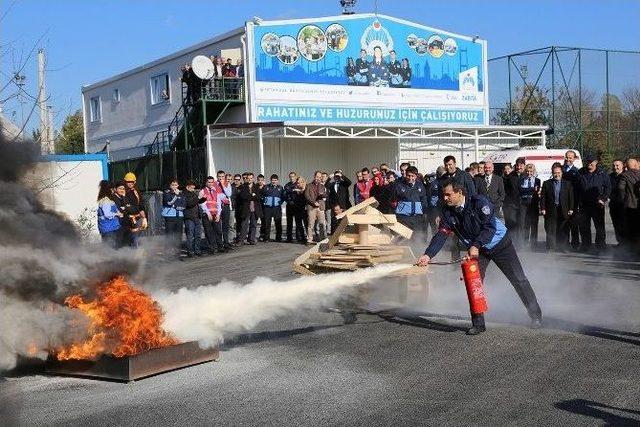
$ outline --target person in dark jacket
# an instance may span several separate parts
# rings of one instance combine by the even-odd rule
[[[264,241],[266,242],[270,241],[271,235],[271,224],[274,220],[276,229],[275,242],[282,242],[282,205],[284,198],[284,189],[279,183],[279,178],[277,174],[272,174],[270,178],[270,183],[265,186],[262,190],[265,227],[265,232]]]
[[[535,249],[537,242],[539,218],[540,211],[539,204],[541,185],[540,179],[535,177],[536,172],[534,164],[526,164],[525,174],[520,177],[519,184],[520,209],[519,214],[520,233],[521,244],[529,244],[531,249]]]
[[[217,172],[217,180],[215,184],[218,188],[218,195],[220,206],[220,221],[217,225],[220,229],[220,233],[222,237],[223,247],[229,250],[233,250],[229,240],[229,235],[231,219],[231,213],[233,194],[233,186],[227,179],[227,174],[221,170]]]
[[[568,223],[569,227],[569,234],[570,244],[573,250],[578,251],[580,244],[579,221],[579,217],[581,185],[579,173],[579,169],[573,164],[577,158],[577,153],[572,150],[568,150],[565,154],[565,158],[563,168],[563,178],[571,182],[574,192],[574,200],[576,211]]]
[[[241,216],[241,201],[239,195],[240,188],[244,182],[245,176],[239,174],[235,174],[233,178],[232,188],[232,205],[234,217],[235,222],[234,227],[235,234],[234,243],[238,244],[239,233],[240,235],[242,221]]]
[[[126,246],[130,246],[131,240],[131,230],[134,225],[130,218],[133,211],[128,198],[126,196],[126,184],[123,182],[117,182],[112,189],[114,189],[113,198],[119,213],[122,215],[118,215],[120,223],[120,239],[117,243],[117,248]]]
[[[606,237],[604,217],[605,207],[611,192],[611,184],[610,179],[606,172],[598,166],[598,160],[592,156],[587,156],[585,160],[585,165],[580,171],[580,183],[581,187],[580,196],[580,212],[581,216],[579,225],[583,251],[590,250],[592,242],[591,239],[591,222],[593,221],[596,233],[595,236],[595,244],[598,251],[606,249]]]
[[[129,172],[125,174],[124,179],[126,187],[126,196],[129,207],[129,218],[132,223],[130,230],[130,240],[129,245],[132,247],[138,247],[139,243],[139,237],[142,232],[147,229],[148,225],[146,211],[145,202],[140,191],[137,186],[137,179],[134,173]]]
[[[298,243],[306,244],[306,230],[308,226],[306,210],[307,201],[305,195],[306,188],[307,184],[306,181],[303,177],[299,176],[296,181],[296,185],[294,189],[295,224],[296,232],[296,239]]]
[[[503,212],[506,225],[514,242],[519,242],[519,232],[520,226],[519,222],[520,212],[520,200],[519,181],[521,176],[524,175],[526,163],[523,157],[516,160],[514,170],[504,177],[505,198],[503,206]]]
[[[174,179],[169,182],[169,188],[163,192],[163,201],[161,215],[165,222],[166,248],[166,256],[180,256],[181,239],[183,230],[183,224],[184,210],[186,206],[186,201],[182,192],[179,188],[178,180]]]
[[[335,206],[340,206],[342,211],[346,210],[352,206],[350,199],[349,190],[352,183],[348,177],[344,176],[342,170],[336,170],[333,175],[333,179],[328,182],[326,186],[327,188],[327,208],[331,210],[331,233],[335,230],[339,222],[336,218]]]
[[[624,228],[625,223],[624,218],[624,210],[623,197],[620,191],[619,184],[625,168],[624,161],[617,159],[612,162],[613,170],[609,175],[611,186],[611,191],[609,205],[609,211],[617,243],[619,246],[623,242],[625,233]]]
[[[427,200],[428,204],[427,211],[427,219],[428,225],[434,236],[437,231],[437,221],[441,214],[441,187],[440,189],[441,182],[439,178],[446,172],[444,166],[439,166],[436,170],[436,175],[427,188]]]
[[[239,193],[239,198],[241,201],[241,213],[242,225],[238,245],[244,244],[248,240],[249,245],[255,245],[257,239],[256,232],[258,218],[263,217],[262,206],[262,198],[261,191],[258,186],[254,181],[254,173],[248,173],[246,182],[241,187]]]
[[[540,209],[544,219],[544,223],[546,234],[546,246],[548,250],[554,250],[558,249],[562,252],[564,252],[568,243],[568,221],[573,214],[574,206],[574,200],[573,187],[570,181],[563,179],[562,172],[562,166],[559,162],[552,166],[552,178],[543,183],[540,201]]]
[[[370,192],[370,196],[375,198],[378,202],[378,206],[377,209],[384,214],[394,214],[394,209],[392,205],[394,186],[393,184],[388,184],[385,180],[381,174],[375,175],[373,180],[374,184]]]
[[[397,181],[394,185],[393,197],[397,200],[397,204],[395,212],[398,222],[406,226],[415,231],[419,231],[423,229],[425,208],[428,204],[427,196],[427,192],[422,181],[418,179],[418,170],[415,166],[411,166],[406,170],[405,179]]]
[[[443,160],[445,172],[439,179],[441,189],[443,183],[449,180],[452,180],[460,185],[464,188],[465,194],[471,196],[477,193],[472,177],[466,172],[457,167],[457,163],[455,157],[451,155],[447,155]],[[460,258],[460,245],[458,239],[454,236],[451,242],[451,259],[456,260]]]
[[[640,197],[640,162],[635,158],[631,157],[626,160],[627,169],[622,173],[621,178],[618,184],[618,189],[621,196],[624,209],[625,233],[624,246],[633,252],[640,252],[640,207],[639,203]]]
[[[494,164],[489,160],[488,162],[480,162],[479,167],[482,168],[482,173],[475,176],[476,189],[478,194],[486,196],[491,201],[494,206],[496,214],[499,218],[503,218],[503,206],[505,198],[505,187],[502,177],[494,174]]]
[[[295,218],[295,200],[296,194],[295,190],[296,186],[296,182],[298,177],[296,172],[292,171],[289,174],[289,182],[286,183],[284,187],[284,200],[286,203],[286,241],[290,244],[293,240],[293,229]]]
[[[206,198],[199,198],[194,181],[190,180],[186,182],[184,196],[185,200],[184,219],[184,224],[186,240],[187,257],[192,258],[194,255],[198,257],[202,255],[201,248],[202,227],[201,216],[199,205],[206,202]]]
[[[490,201],[483,196],[477,195],[469,196],[465,195],[463,186],[455,181],[446,181],[442,184],[443,206],[438,232],[431,240],[423,255],[417,260],[417,265],[427,266],[431,260],[443,247],[449,236],[456,234],[461,242],[468,251],[467,256],[478,259],[481,278],[484,280],[487,266],[493,260],[510,282],[525,306],[531,319],[531,327],[536,328],[542,327],[542,313],[535,294],[524,272],[516,251],[505,226],[495,215],[493,206]],[[483,314],[472,314],[472,328],[466,332],[470,335],[476,335],[486,330]]]

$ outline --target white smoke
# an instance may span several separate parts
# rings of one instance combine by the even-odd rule
[[[310,310],[322,308],[336,301],[350,288],[387,276],[395,271],[409,267],[405,264],[387,264],[353,272],[335,273],[312,276],[305,276],[281,283],[264,277],[259,277],[247,285],[226,281],[217,285],[203,286],[193,289],[182,288],[174,292],[160,292],[153,295],[165,311],[164,329],[173,333],[182,341],[198,341],[202,347],[216,346],[226,338],[253,329],[262,322],[302,310]]]

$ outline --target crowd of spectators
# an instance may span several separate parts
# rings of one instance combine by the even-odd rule
[[[625,254],[636,255],[640,252],[640,210],[638,206],[640,187],[640,167],[637,159],[615,160],[609,175],[595,157],[586,156],[582,169],[575,168],[576,152],[568,150],[563,164],[555,163],[552,167],[552,177],[541,183],[534,165],[520,159],[513,165],[505,165],[498,175],[492,162],[473,163],[462,171],[453,156],[446,156],[434,175],[422,175],[415,166],[403,162],[397,171],[385,164],[356,171],[354,183],[340,169],[333,172],[316,171],[308,180],[292,171],[283,186],[275,173],[267,177],[249,172],[234,175],[223,171],[207,178],[204,183],[171,181],[164,192],[161,214],[164,220],[168,256],[178,256],[185,250],[187,257],[224,253],[242,246],[271,241],[313,244],[334,232],[338,222],[335,217],[355,204],[375,196],[381,212],[396,215],[398,221],[416,231],[415,235],[425,246],[427,236],[437,231],[442,201],[442,183],[452,180],[460,184],[466,195],[481,194],[492,203],[498,218],[503,220],[516,246],[538,250],[538,230],[541,216],[546,234],[545,245],[547,250],[562,252],[571,251],[601,253],[606,250],[605,212],[608,205],[617,245]],[[138,245],[138,234],[146,228],[146,214],[133,174],[128,172],[121,183],[101,182],[98,198],[98,225],[104,241],[115,247]],[[457,259],[460,253],[459,241],[451,240],[451,257]],[[592,239],[592,225],[596,238]]]

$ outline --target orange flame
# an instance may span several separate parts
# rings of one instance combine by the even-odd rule
[[[94,359],[104,353],[110,353],[117,357],[136,354],[150,349],[177,344],[178,340],[162,329],[163,314],[157,303],[147,294],[132,287],[124,277],[119,276],[101,286],[97,292],[97,298],[92,301],[86,301],[79,295],[73,295],[65,299],[65,304],[71,308],[78,309],[89,318],[88,339],[57,350],[56,354],[57,360],[80,359]]]

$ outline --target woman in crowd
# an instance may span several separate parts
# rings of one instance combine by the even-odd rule
[[[97,207],[98,229],[103,242],[114,248],[119,248],[121,241],[121,228],[120,219],[124,216],[119,210],[114,200],[113,192],[110,183],[103,179],[99,184],[99,191],[97,199],[98,209]]]
[[[200,256],[202,255],[200,246],[202,233],[203,229],[201,219],[201,214],[199,210],[199,205],[206,202],[206,198],[198,199],[198,193],[196,189],[195,181],[189,180],[186,184],[184,193],[183,194],[185,199],[184,220],[184,224],[186,239],[187,257]]]
[[[296,235],[296,240],[300,243],[305,244],[307,240],[306,239],[307,217],[306,208],[307,202],[305,197],[306,181],[303,177],[298,177],[296,181],[296,185],[293,191],[295,192],[294,203],[295,214],[294,212]]]
[[[375,198],[379,202],[378,209],[379,211],[385,214],[391,214],[395,212],[391,204],[392,200],[392,185],[389,185],[381,173],[375,173],[373,180],[374,184],[370,191],[370,196]]]
[[[183,224],[184,210],[186,206],[186,200],[184,195],[179,188],[178,180],[172,179],[169,184],[169,188],[163,192],[163,206],[161,214],[165,222],[166,248],[166,256],[179,256],[181,245],[181,240],[183,228]]]

